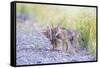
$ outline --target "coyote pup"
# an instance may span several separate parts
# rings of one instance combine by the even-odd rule
[[[63,49],[63,51],[67,52],[68,51],[69,52],[74,51],[72,50],[73,48],[75,52],[76,51],[77,53],[80,47],[80,33],[78,31],[71,29],[66,29],[60,26],[59,25],[54,27],[52,24],[51,26],[47,27],[47,28],[43,33],[51,42],[52,46],[53,44],[53,49],[57,48],[59,44],[59,43],[59,39],[61,42],[60,43],[62,43],[62,45],[61,45]]]

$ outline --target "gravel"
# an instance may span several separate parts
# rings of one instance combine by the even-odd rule
[[[50,49],[52,48],[51,43],[45,36],[35,31],[36,32],[31,33],[19,31],[17,31],[17,36],[16,34],[17,38],[16,36],[16,42],[17,48],[15,49],[19,50],[25,48],[37,48]]]
[[[40,64],[53,63],[57,63],[68,62],[72,62],[87,61],[95,61],[95,56],[91,55],[92,54],[84,55],[86,54],[82,55],[79,54],[75,55],[67,54],[61,51],[57,51],[42,49],[35,49],[31,48],[28,48],[24,49],[17,51],[17,55],[16,59],[17,61],[17,65],[25,65],[36,64]]]
[[[96,56],[95,56],[91,54],[85,49],[81,49],[80,52],[81,53],[74,54],[66,53],[62,51],[58,50],[52,50],[52,46],[49,40],[43,35],[37,31],[33,32],[27,32],[21,31],[17,31],[16,38],[16,61],[17,65],[24,65],[37,64],[41,64],[56,63],[71,62],[87,61],[94,61],[96,60]]]

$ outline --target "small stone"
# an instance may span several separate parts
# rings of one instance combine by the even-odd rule
[[[42,63],[40,62],[42,61],[37,61],[38,64]]]

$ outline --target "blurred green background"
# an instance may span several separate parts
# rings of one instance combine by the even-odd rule
[[[81,36],[83,39],[84,40],[82,44],[80,45],[83,47],[87,48],[92,54],[96,55],[96,8],[94,7],[86,7],[66,6],[53,5],[49,5],[33,4],[27,4],[17,3],[16,10],[17,8],[17,12],[21,12],[29,15],[30,17],[31,15],[31,19],[35,20],[41,24],[45,25],[48,24],[46,25],[50,24],[49,25],[51,24],[56,25],[60,23],[63,27],[68,28],[74,29],[79,31],[80,33],[81,31]]]

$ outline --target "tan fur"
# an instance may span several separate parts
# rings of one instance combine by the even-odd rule
[[[48,28],[47,29],[44,33],[45,36],[50,40],[52,45],[53,45],[53,49],[55,49],[58,45],[59,44],[58,40],[62,40],[61,44],[62,42],[63,51],[67,52],[67,51],[71,52],[70,51],[72,48],[72,46],[75,50],[74,51],[78,52],[78,51],[80,47],[80,33],[76,31],[75,30],[62,28],[61,26],[55,26],[55,27],[52,25]],[[70,48],[71,45],[71,49]],[[73,47],[73,45],[74,45],[74,46]]]

